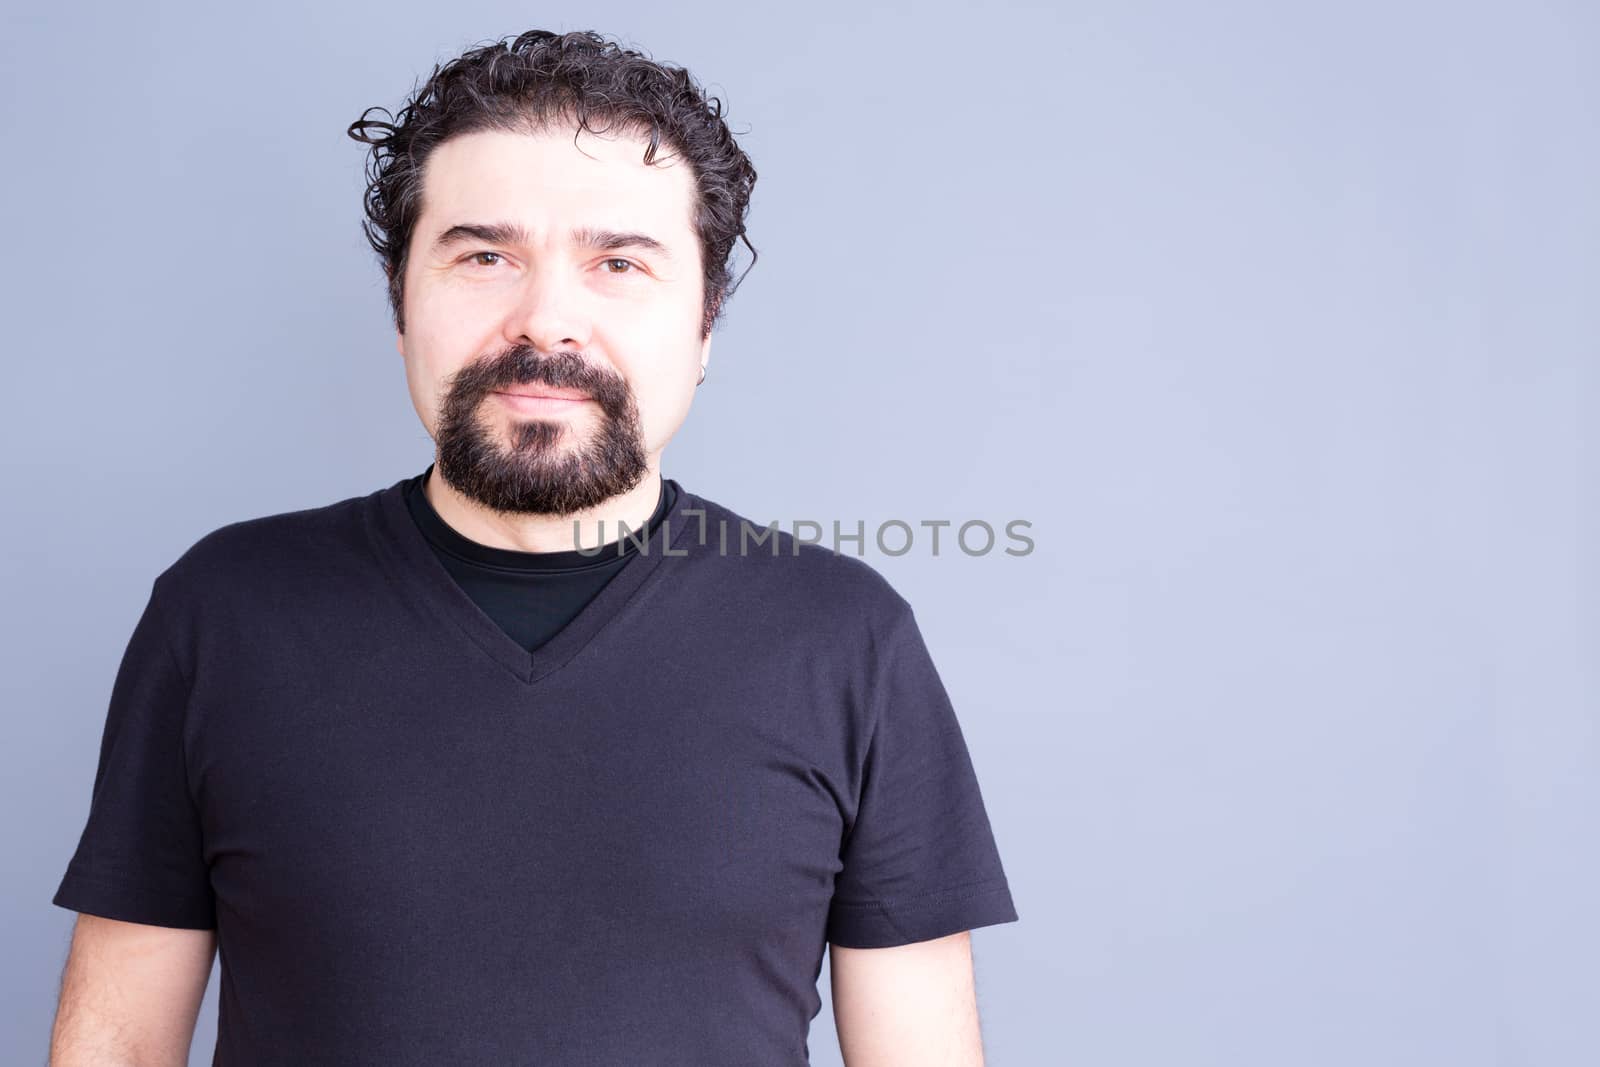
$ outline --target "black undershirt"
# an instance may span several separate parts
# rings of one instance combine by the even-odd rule
[[[433,469],[433,464],[403,485],[406,506],[441,563],[480,609],[530,652],[564,628],[622,568],[638,555],[638,542],[646,538],[633,531],[619,541],[614,524],[607,524],[604,533],[612,535],[608,544],[587,555],[577,550],[529,552],[487,546],[463,536],[439,516],[421,487]],[[661,495],[645,527],[652,534],[677,499],[669,481],[663,477]]]

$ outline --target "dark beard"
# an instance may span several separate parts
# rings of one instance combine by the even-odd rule
[[[636,400],[624,379],[590,364],[576,353],[564,352],[543,356],[528,346],[517,346],[497,358],[469,363],[450,378],[440,411],[436,433],[437,469],[444,482],[465,496],[497,512],[565,516],[594,507],[639,485],[649,469]],[[578,445],[571,440],[577,433],[566,420],[511,415],[510,445],[502,443],[498,417],[491,422],[479,414],[485,403],[499,404],[492,392],[536,384],[584,392],[600,410],[599,425]]]

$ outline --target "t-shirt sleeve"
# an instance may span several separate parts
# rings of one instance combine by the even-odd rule
[[[88,816],[76,850],[51,902],[66,909],[124,921],[179,928],[210,929],[215,927],[215,906],[203,849],[200,819],[189,789],[184,755],[183,726],[189,687],[166,635],[167,610],[161,576],[153,584],[151,595],[128,643],[115,678],[105,720]]]
[[[1018,919],[967,746],[955,713],[910,610],[906,606],[881,649],[869,703],[874,718],[861,769],[855,817],[846,829],[827,925],[827,940],[842,947],[875,948],[912,943]]]

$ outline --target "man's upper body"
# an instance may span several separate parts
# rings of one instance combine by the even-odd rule
[[[825,941],[848,950],[910,945],[1017,918],[967,750],[908,603],[862,561],[772,531],[670,481],[674,505],[569,623],[530,652],[463,591],[407,507],[406,481],[325,507],[236,523],[205,536],[157,579],[116,681],[88,825],[54,902],[124,922],[215,932],[222,958],[218,1063],[804,1063]]]
[[[835,1017],[850,1067],[981,1062],[967,930],[1017,918],[961,732],[906,601],[866,564],[778,533],[753,542],[742,516],[661,476],[661,458],[703,382],[756,172],[695,80],[586,32],[533,32],[470,51],[437,69],[392,123],[358,120],[350,135],[373,146],[366,229],[385,270],[409,395],[437,451],[425,474],[329,505],[236,522],[203,536],[157,577],[114,683],[86,827],[54,901],[82,913],[63,985],[55,1063],[181,1062],[214,944],[223,958],[217,1064],[803,1063],[824,944],[831,942]]]

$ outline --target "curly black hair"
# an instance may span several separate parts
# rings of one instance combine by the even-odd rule
[[[555,32],[535,30],[473,48],[435,69],[395,116],[383,108],[369,108],[346,131],[351,138],[370,146],[362,229],[384,267],[396,329],[404,334],[403,281],[411,235],[422,208],[422,169],[433,150],[450,137],[482,130],[535,132],[564,122],[595,133],[591,120],[649,139],[642,161],[651,166],[661,144],[690,163],[696,186],[695,224],[704,272],[703,337],[709,335],[736,287],[728,267],[736,240],[743,239],[755,263],[756,251],[745,235],[745,218],[757,172],[724,123],[722,100],[707,94],[684,68],[661,64],[590,31]],[[368,120],[372,111],[381,111],[394,122]]]

